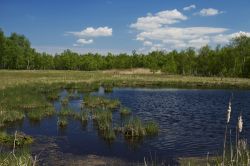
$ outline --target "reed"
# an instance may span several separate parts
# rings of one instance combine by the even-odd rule
[[[81,96],[79,94],[75,93],[70,93],[68,96],[69,100],[76,100],[80,99]]]
[[[88,107],[89,108],[93,108],[91,109],[97,108],[114,109],[118,107],[119,105],[120,107],[120,101],[116,99],[108,99],[103,97],[95,96],[86,96],[84,99],[84,106]]]
[[[37,164],[36,157],[33,158],[29,151],[26,149],[21,149],[14,153],[12,152],[1,152],[0,150],[0,165],[3,166],[36,166]]]
[[[2,109],[0,108],[1,109],[0,114],[0,127],[4,127],[5,126],[9,123],[11,123],[22,120],[25,116],[25,114],[21,111],[12,110],[6,111],[8,110]]]
[[[232,138],[231,131],[230,129],[230,145],[229,152],[225,151],[228,149],[226,145],[228,127],[230,122],[231,111],[232,111],[231,105],[231,101],[230,100],[227,112],[227,116],[226,123],[225,133],[223,149],[223,153],[222,160],[218,159],[217,164],[218,162],[218,165],[226,166],[230,166],[237,165],[235,166],[241,165],[239,166],[244,165],[248,166],[250,163],[250,157],[249,150],[246,139],[242,138],[241,137],[240,135],[243,130],[243,118],[241,113],[238,117],[238,122],[236,126],[235,145],[233,149],[232,143],[231,136]]]
[[[80,112],[74,115],[74,119],[78,120],[83,123],[86,123],[88,120],[88,111],[85,111],[81,110]]]
[[[48,108],[43,108],[31,110],[28,111],[27,116],[30,120],[37,121],[39,121],[43,119],[44,118],[54,115],[55,111],[54,107],[46,107]]]
[[[7,134],[6,132],[0,132],[0,143],[5,145],[12,146],[14,142],[15,144],[13,145],[18,146],[22,146],[27,145],[33,143],[33,141],[34,141],[32,137],[20,132],[18,132],[14,135]]]
[[[64,128],[68,125],[68,121],[67,120],[65,117],[60,117],[59,119],[58,117],[57,125],[62,128]]]
[[[146,131],[142,122],[138,117],[136,117],[131,119],[130,119],[128,123],[124,126],[124,130],[123,130],[125,138],[126,137],[142,137],[146,135]]]
[[[159,127],[157,123],[153,121],[149,121],[151,122],[147,122],[145,125],[146,134],[149,135],[157,135],[159,131]]]
[[[47,100],[52,101],[58,100],[59,98],[60,97],[58,92],[57,91],[53,91],[47,94],[46,95]]]
[[[69,100],[66,96],[65,98],[61,99],[61,102],[62,106],[67,106],[69,102]]]
[[[76,112],[69,108],[62,108],[61,111],[58,112],[58,115],[61,116],[71,116],[72,117],[77,116],[77,112]]]
[[[129,108],[125,107],[121,107],[120,110],[121,117],[122,116],[130,115],[131,114],[131,110]]]

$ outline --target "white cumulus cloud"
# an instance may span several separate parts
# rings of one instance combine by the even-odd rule
[[[100,27],[96,28],[96,29],[92,27],[88,27],[79,32],[67,32],[69,33],[75,35],[73,36],[82,37],[99,37],[108,36],[112,36],[112,28],[110,28],[106,26],[104,27]]]
[[[173,10],[167,10],[159,12],[155,14],[148,14],[144,17],[139,17],[135,23],[131,24],[131,28],[136,30],[137,34],[136,35],[136,40],[140,41],[143,47],[143,51],[161,50],[184,49],[188,47],[200,48],[201,47],[208,44],[212,46],[219,44],[224,44],[234,37],[241,35],[245,35],[250,36],[250,32],[236,32],[230,33],[228,28],[219,27],[201,26],[180,27],[172,25],[180,21],[184,21],[188,18],[180,12],[175,9]],[[215,15],[222,12],[216,10],[215,12],[212,10],[208,10],[205,12],[204,10],[204,15]],[[165,17],[162,16],[165,15]]]
[[[184,11],[188,11],[196,8],[196,5],[192,4],[192,5],[184,7],[183,9]]]
[[[67,35],[70,34],[78,38],[75,44],[72,45],[75,46],[81,46],[89,44],[92,44],[94,42],[93,38],[101,37],[105,37],[112,36],[112,28],[110,28],[106,26],[102,27],[95,28],[91,27],[88,27],[84,29],[83,30],[78,32],[79,31],[68,32],[66,33]]]
[[[93,43],[93,39],[85,40],[87,39],[79,39],[75,42],[78,43],[73,45],[75,46],[79,46]]]
[[[130,27],[139,30],[146,30],[156,29],[161,27],[165,25],[168,25],[176,23],[182,20],[186,20],[188,18],[176,9],[173,10],[169,10],[161,11],[153,15],[151,14],[146,15],[148,16],[138,18],[136,22],[131,24]]]
[[[198,14],[202,16],[213,16],[223,13],[223,11],[219,11],[218,9],[210,8],[204,8],[203,10],[202,8]]]

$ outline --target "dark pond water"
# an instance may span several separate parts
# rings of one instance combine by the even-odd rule
[[[232,114],[230,126],[232,130],[232,140],[234,137],[237,118],[241,112],[243,116],[244,126],[241,136],[245,138],[250,138],[250,91],[211,90],[159,89],[143,89],[121,88],[115,88],[112,93],[105,93],[101,87],[98,92],[91,93],[94,95],[101,95],[110,98],[118,98],[124,106],[128,107],[133,111],[133,115],[139,116],[144,121],[154,120],[160,125],[160,131],[158,136],[145,138],[135,143],[128,142],[122,136],[118,136],[111,144],[98,136],[98,132],[90,120],[86,126],[72,119],[66,129],[62,130],[57,127],[57,116],[42,120],[40,123],[33,124],[26,118],[23,123],[10,128],[10,130],[18,129],[26,133],[37,137],[43,135],[55,138],[55,142],[62,153],[69,153],[77,155],[83,155],[92,154],[104,156],[121,158],[127,161],[143,161],[144,157],[156,156],[160,160],[172,161],[178,157],[195,156],[206,156],[208,152],[211,154],[220,154],[222,150],[226,118],[226,113],[229,99],[233,92],[232,109]],[[80,111],[80,105],[85,95],[81,93],[81,98],[76,100],[70,100],[69,106],[77,111]],[[113,113],[114,123],[120,124],[124,122],[118,111]],[[59,102],[54,102],[57,111],[59,111],[61,106]],[[67,91],[62,91],[61,96],[66,95]],[[66,139],[58,139],[62,137]]]

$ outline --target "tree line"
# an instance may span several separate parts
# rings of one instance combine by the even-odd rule
[[[144,54],[133,51],[131,55],[125,53],[117,54],[108,53],[107,55],[103,55],[96,53],[91,53],[81,54],[73,52],[68,49],[61,53],[53,55],[46,53],[40,53],[31,47],[29,40],[23,35],[13,33],[9,36],[5,36],[4,32],[0,29],[0,69],[12,69],[43,70],[53,69],[60,70],[77,70],[90,71],[94,70],[117,69],[142,68],[149,68],[154,72],[160,70],[165,73],[170,74],[192,75],[205,76],[236,77],[246,77],[250,78],[250,37],[242,35],[231,39],[230,43],[222,47],[218,45],[217,47],[213,49],[207,45],[202,47],[198,51],[193,48],[189,48],[180,51],[174,50],[170,52],[160,51],[155,51]]]

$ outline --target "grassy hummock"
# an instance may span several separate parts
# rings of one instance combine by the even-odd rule
[[[145,125],[145,130],[147,135],[157,135],[159,131],[159,128],[157,123],[153,121],[149,121],[151,122],[147,122]]]
[[[120,113],[122,116],[129,115],[131,114],[131,110],[130,109],[126,107],[122,107],[121,109],[120,107]]]
[[[130,119],[128,123],[125,125],[123,130],[125,138],[126,137],[142,137],[146,135],[146,131],[144,126],[141,120],[137,117]]]
[[[36,109],[28,111],[27,116],[30,120],[37,121],[39,121],[46,117],[53,115],[55,112],[55,111],[54,107],[46,107],[48,108],[44,108]]]
[[[68,124],[68,122],[66,118],[64,117],[60,117],[59,119],[58,117],[57,125],[62,128],[66,127]]]
[[[120,106],[120,101],[115,99],[108,99],[103,97],[97,96],[86,96],[84,99],[84,104],[86,107],[94,109],[94,108],[98,108],[113,109],[118,108],[116,107]]]
[[[28,150],[24,148],[25,149],[21,148],[23,149],[18,149],[18,151],[14,153],[12,152],[1,152],[0,150],[0,165],[3,166],[33,166],[37,165],[36,162],[37,162],[35,157],[34,159]]]
[[[63,106],[67,106],[69,102],[68,98],[66,97],[62,99],[61,98],[61,103]]]
[[[27,145],[33,143],[33,141],[34,141],[32,137],[20,132],[16,132],[16,133],[12,135],[8,134],[5,132],[0,132],[0,143],[5,145],[12,146],[13,146],[14,142],[15,139],[15,146],[22,146]]]

